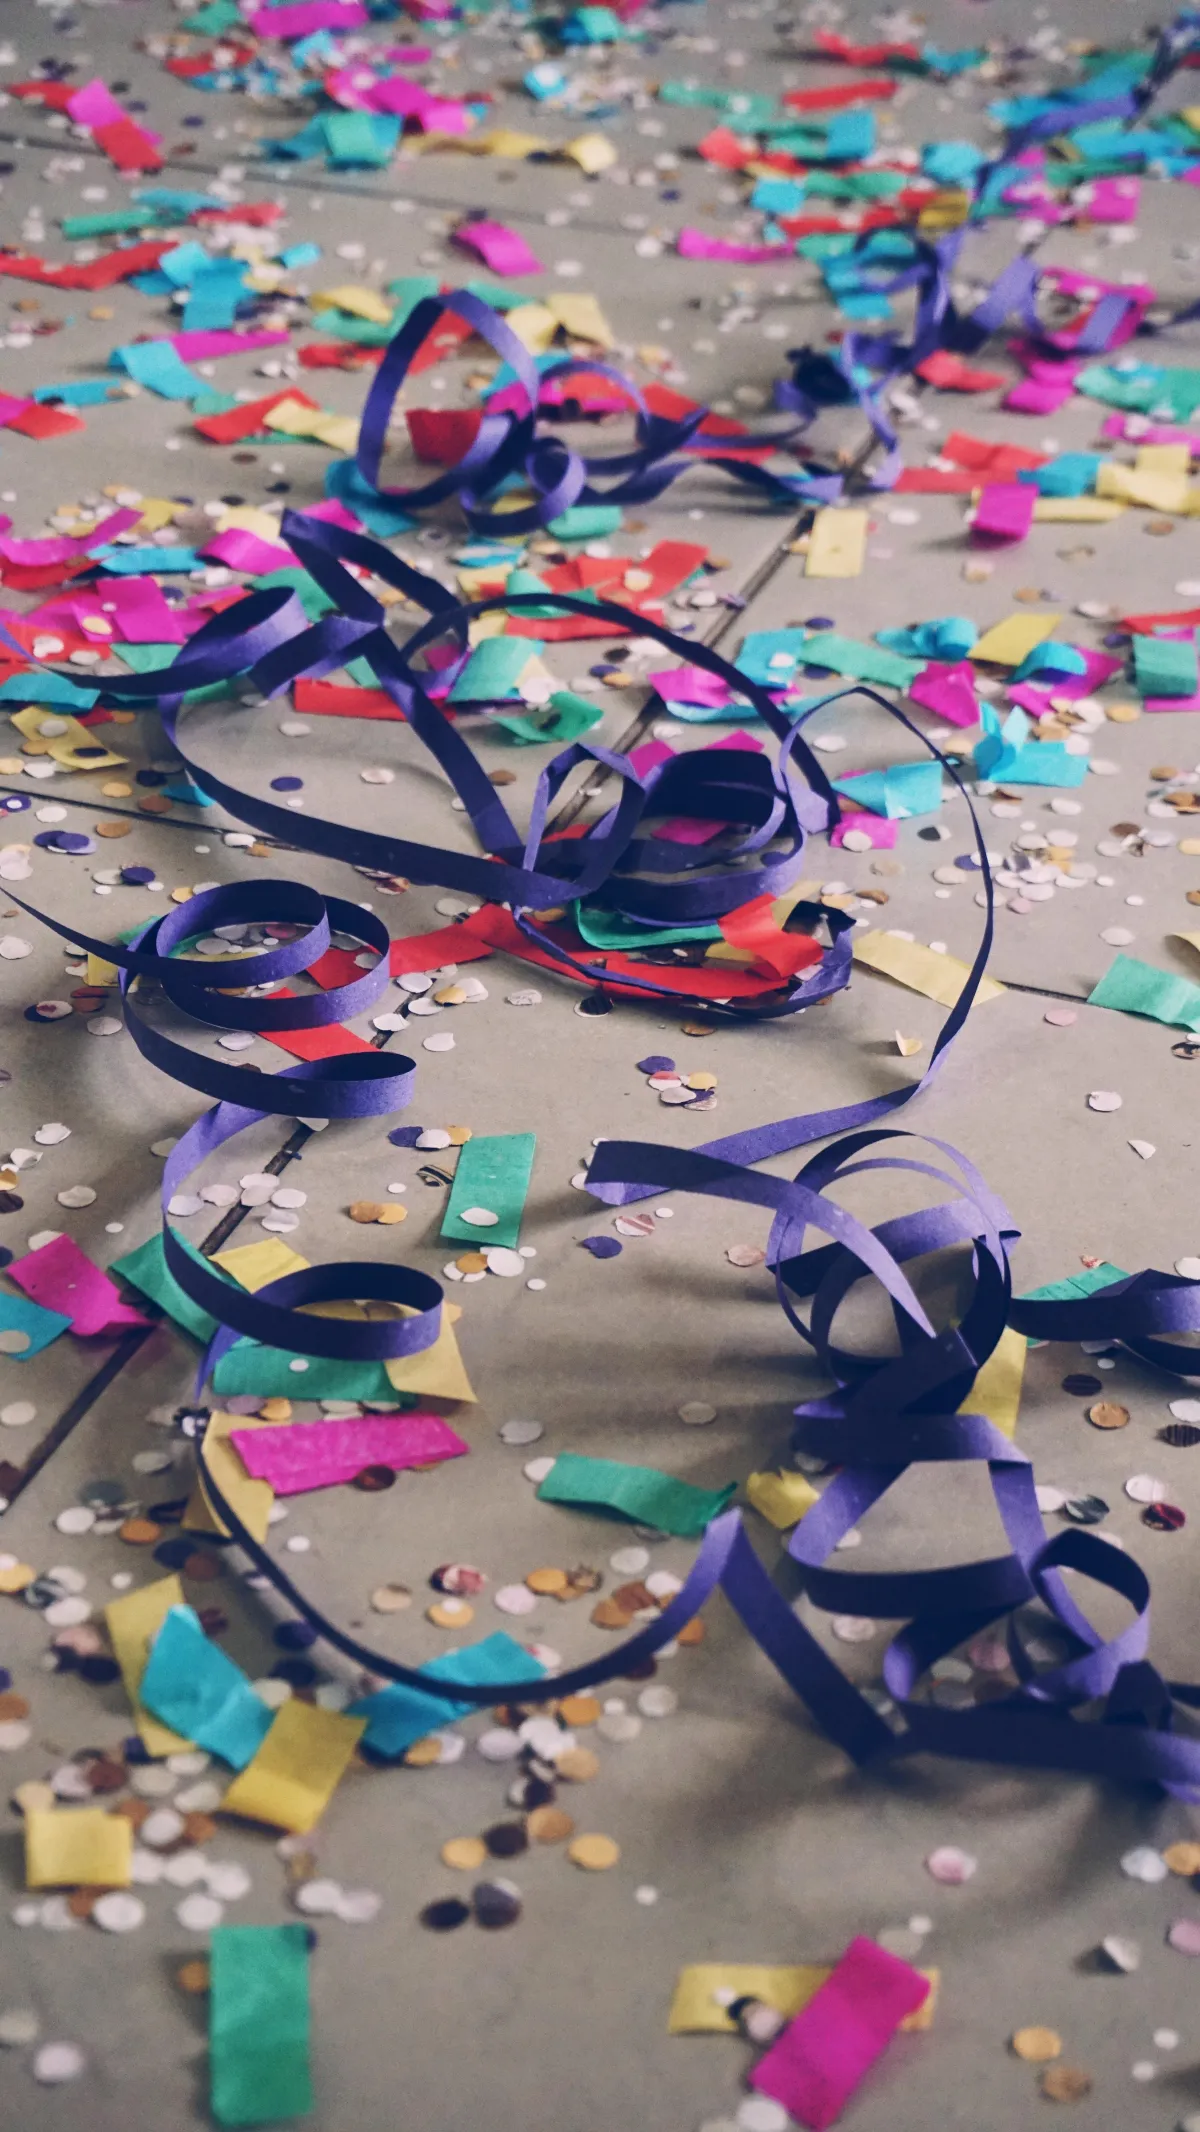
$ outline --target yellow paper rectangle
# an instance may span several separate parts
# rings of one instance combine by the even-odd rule
[[[808,2004],[832,1973],[832,1964],[777,1965],[713,1963],[692,1965],[680,1970],[668,2019],[669,2034],[702,2033],[737,2034],[737,2026],[716,1996],[717,1992],[759,2000],[790,2020]],[[922,1969],[919,1973],[931,1983],[926,2001],[900,2024],[904,2032],[927,2030],[932,2024],[940,1982],[938,1969]]]
[[[276,1497],[269,1481],[250,1478],[235,1447],[228,1440],[233,1429],[256,1431],[262,1428],[290,1425],[286,1423],[216,1412],[211,1416],[204,1438],[204,1457],[224,1498],[255,1540],[262,1544],[267,1536],[270,1511]],[[227,1529],[209,1503],[198,1473],[182,1520],[183,1530],[228,1536]]]
[[[220,533],[232,530],[243,530],[254,534],[264,541],[280,545],[281,538],[280,519],[278,514],[273,514],[258,506],[225,506],[219,519],[215,523],[215,530]]]
[[[162,1624],[170,1608],[185,1603],[179,1576],[172,1574],[148,1586],[142,1587],[111,1603],[105,1609],[107,1629],[134,1715],[137,1731],[151,1756],[163,1756],[183,1750],[192,1744],[146,1712],[141,1705],[138,1692],[147,1661],[150,1642]]]
[[[575,162],[579,168],[587,174],[593,175],[611,166],[617,159],[617,149],[614,143],[605,136],[598,133],[589,133],[577,137],[564,144],[560,151],[562,156]]]
[[[86,770],[113,768],[125,764],[128,758],[113,752],[97,740],[93,731],[57,706],[30,705],[12,714],[11,724],[25,739],[42,741],[49,756],[63,768]],[[52,722],[66,731],[46,735],[41,730],[43,723]],[[80,757],[78,750],[90,751]]]
[[[29,1810],[24,1817],[26,1884],[29,1889],[70,1887],[119,1888],[130,1886],[134,1827],[128,1818],[96,1808],[71,1809]]]
[[[1006,1326],[1002,1333],[996,1347],[979,1372],[968,1394],[958,1411],[965,1414],[981,1414],[1010,1440],[1015,1439],[1028,1343],[1025,1336]]]
[[[1187,476],[1190,470],[1191,456],[1190,446],[1185,442],[1141,445],[1138,449],[1135,458],[1135,467],[1138,473],[1164,473]]]
[[[357,450],[360,424],[357,417],[319,411],[313,414],[308,434],[337,451],[351,455]]]
[[[366,1726],[366,1719],[354,1719],[293,1699],[281,1705],[257,1753],[225,1793],[221,1810],[303,1834],[315,1826],[343,1775]]]
[[[864,510],[826,507],[816,513],[810,534],[804,575],[814,578],[844,578],[860,576],[865,559],[868,513]]]
[[[139,506],[141,517],[133,532],[137,534],[149,534],[173,523],[178,514],[187,507],[171,499],[143,497]]]
[[[547,309],[553,314],[562,330],[570,336],[606,348],[612,348],[614,344],[613,331],[593,294],[563,292],[548,295],[545,300]]]
[[[531,355],[548,351],[558,330],[558,321],[554,313],[547,305],[539,303],[527,303],[515,307],[505,314],[505,323]]]
[[[461,1314],[461,1306],[443,1303],[441,1331],[437,1340],[428,1348],[413,1356],[389,1359],[385,1364],[388,1380],[396,1391],[450,1400],[475,1403],[476,1397],[465,1369],[453,1326]]]
[[[855,935],[853,941],[854,960],[947,1007],[956,1003],[968,976],[968,966],[960,960],[884,930]],[[976,997],[977,1004],[1003,995],[1004,986],[985,975],[980,982]]]
[[[523,160],[534,154],[546,151],[549,145],[544,138],[509,128],[495,128],[469,142],[472,151],[507,160]]]
[[[262,418],[264,426],[289,435],[305,436],[311,434],[311,423],[319,410],[315,410],[296,398],[288,398],[278,403],[274,408],[267,411]]]
[[[750,1503],[778,1530],[787,1530],[796,1525],[820,1498],[818,1493],[799,1471],[778,1472],[752,1472],[747,1478],[746,1491]]]
[[[317,313],[331,309],[339,309],[373,323],[384,325],[390,324],[394,313],[394,304],[387,302],[379,292],[360,285],[347,284],[314,293],[309,298],[310,308]]]
[[[972,660],[1010,666],[1018,666],[1031,651],[1050,637],[1061,619],[1061,615],[1018,613],[1010,616],[984,633],[968,655]]]
[[[213,1262],[233,1277],[243,1288],[252,1293],[271,1282],[294,1272],[307,1270],[309,1262],[289,1247],[279,1238],[270,1238],[251,1244],[233,1248],[215,1255]]]
[[[1096,492],[1099,497],[1113,497],[1157,511],[1171,512],[1182,509],[1186,503],[1187,473],[1144,471],[1139,467],[1131,468],[1108,461],[1099,467],[1096,483]]]
[[[1106,523],[1122,516],[1127,508],[1126,501],[1108,497],[1086,495],[1075,497],[1039,497],[1034,504],[1033,520],[1039,523]]]
[[[110,986],[116,984],[118,973],[117,966],[89,953],[87,957],[86,972],[86,983],[90,986]]]

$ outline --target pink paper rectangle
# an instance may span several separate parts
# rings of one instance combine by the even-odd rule
[[[137,523],[141,515],[137,509],[126,509],[112,513],[84,537],[59,535],[35,539],[22,539],[6,536],[0,537],[0,556],[15,565],[33,567],[75,560],[92,549],[105,544]]]
[[[0,393],[0,427],[4,427],[19,417],[34,403],[28,398]]]
[[[120,123],[127,115],[102,81],[94,79],[74,93],[66,105],[66,112],[73,122],[91,129]]]
[[[680,257],[692,259],[704,259],[746,264],[763,264],[794,257],[791,245],[740,243],[715,237],[692,227],[685,227],[678,233],[677,250]]]
[[[121,1301],[116,1285],[68,1236],[60,1234],[47,1244],[10,1264],[6,1271],[28,1297],[41,1306],[71,1318],[73,1332],[83,1337],[114,1336],[152,1322]]]
[[[1143,698],[1143,710],[1152,713],[1164,713],[1200,710],[1200,695],[1195,694],[1190,697]]]
[[[751,2087],[776,2099],[791,2116],[813,2132],[822,2132],[831,2125],[882,2053],[901,2022],[924,2003],[930,1988],[928,1979],[871,1940],[860,1936],[853,1941],[829,1977],[749,2075]],[[260,1437],[284,1432],[262,1431]]]
[[[279,1496],[350,1482],[369,1466],[380,1465],[396,1470],[439,1462],[467,1454],[468,1445],[442,1418],[431,1413],[414,1412],[401,1415],[293,1424],[268,1430],[234,1430],[230,1437],[251,1477],[267,1480]]]
[[[1017,541],[1025,538],[1031,525],[1038,492],[1032,484],[1016,483],[987,484],[982,490],[971,530],[973,539],[988,541]]]
[[[479,220],[461,225],[454,231],[454,242],[461,247],[475,252],[490,270],[501,275],[539,274],[545,271],[544,265],[532,252],[519,233],[498,222]]]
[[[646,680],[665,701],[675,701],[712,708],[723,707],[730,701],[731,691],[728,683],[719,676],[693,665],[682,665],[671,669],[654,670],[647,673]]]
[[[639,777],[643,777],[663,763],[672,759],[676,752],[665,740],[654,739],[641,744],[630,751],[629,762]]]
[[[291,39],[304,37],[322,29],[346,29],[363,27],[370,19],[360,0],[295,0],[295,4],[262,7],[250,17],[250,26],[256,34]]]
[[[1192,457],[1200,457],[1200,434],[1175,425],[1148,423],[1144,417],[1116,413],[1107,416],[1101,426],[1101,433],[1106,438],[1148,445],[1178,443],[1187,443]]]
[[[290,548],[268,542],[245,529],[230,529],[211,540],[200,551],[205,557],[251,575],[268,574],[283,568],[295,568],[296,557]]]
[[[1115,224],[1136,222],[1139,206],[1140,181],[1136,176],[1101,178],[1093,181],[1086,207],[1087,220],[1095,224]]]
[[[213,360],[225,356],[255,351],[262,348],[284,344],[290,340],[287,331],[259,330],[242,332],[225,329],[184,331],[169,337],[170,344],[183,361]]]
[[[910,683],[907,692],[912,701],[944,718],[952,724],[966,728],[978,724],[980,715],[975,689],[975,669],[966,660],[952,663],[927,665]]]

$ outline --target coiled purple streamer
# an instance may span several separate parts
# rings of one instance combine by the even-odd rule
[[[472,529],[481,534],[507,536],[546,527],[571,506],[643,504],[653,500],[697,460],[675,455],[702,448],[704,466],[717,468],[777,504],[830,501],[842,492],[842,477],[808,470],[793,475],[770,472],[749,462],[712,452],[710,439],[697,437],[706,411],[700,408],[676,421],[652,415],[638,389],[623,373],[599,360],[566,358],[541,372],[524,345],[493,307],[464,289],[420,300],[388,346],[366,397],[355,464],[363,480],[377,493],[408,511],[425,510],[456,496]],[[415,355],[429,333],[447,312],[465,321],[513,371],[525,399],[525,412],[483,413],[475,439],[454,467],[419,486],[384,488],[379,477],[390,417]],[[602,376],[619,387],[637,411],[637,448],[608,458],[588,458],[573,451],[556,435],[538,435],[538,414],[544,386],[583,374]],[[532,487],[536,500],[520,510],[500,513],[487,503],[515,475]],[[736,438],[737,449],[791,446],[805,425],[802,421],[781,434]],[[594,485],[597,476],[609,477],[613,485],[600,489]]]
[[[255,1566],[325,1641],[377,1675],[460,1703],[541,1702],[626,1674],[675,1636],[718,1586],[821,1728],[860,1764],[925,1751],[1156,1782],[1182,1797],[1200,1799],[1200,1743],[1172,1730],[1178,1711],[1200,1706],[1200,1688],[1163,1680],[1146,1659],[1150,1601],[1143,1571],[1091,1533],[1044,1538],[1029,1459],[983,1418],[957,1411],[1006,1324],[1036,1338],[1121,1340],[1149,1363],[1200,1376],[1200,1351],[1170,1336],[1200,1330],[1200,1284],[1146,1271],[1076,1303],[1020,1303],[1011,1296],[1010,1219],[964,1156],[932,1140],[939,1162],[866,1151],[909,1134],[860,1129],[809,1159],[792,1183],[745,1166],[888,1113],[927,1084],[964,1020],[991,946],[991,887],[979,825],[971,810],[988,904],[981,948],[922,1082],[859,1105],[791,1118],[687,1152],[637,1143],[602,1143],[588,1174],[595,1196],[620,1203],[663,1189],[697,1190],[772,1209],[770,1257],[785,1314],[834,1386],[797,1409],[796,1449],[841,1466],[788,1548],[800,1590],[813,1605],[910,1623],[889,1645],[882,1672],[892,1702],[883,1712],[848,1681],[772,1581],[733,1511],[712,1522],[684,1587],[656,1621],[618,1649],[545,1681],[466,1687],[396,1663],[329,1621],[245,1529],[197,1447],[206,1490],[218,1515]],[[167,668],[114,688],[121,700],[157,704],[191,778],[237,818],[331,856],[508,901],[532,939],[547,947],[527,911],[598,892],[634,914],[723,913],[796,877],[807,832],[837,820],[837,800],[802,737],[766,693],[713,652],[609,603],[558,596],[552,604],[635,628],[748,695],[780,744],[766,776],[735,761],[726,790],[686,755],[651,784],[610,751],[577,744],[542,771],[529,830],[522,839],[466,742],[428,697],[412,660],[446,629],[464,646],[469,617],[494,607],[551,604],[551,596],[463,605],[374,542],[289,514],[283,532],[341,610],[310,626],[292,594],[255,594],[205,625]],[[248,1088],[246,1071],[201,1057],[152,1029],[129,994],[133,978],[156,980],[175,1005],[218,1026],[280,1030],[333,1022],[368,1005],[388,983],[386,931],[371,914],[288,881],[210,890],[118,947],[46,918],[60,935],[119,965],[131,1034],[146,1058],[218,1101],[174,1148],[164,1175],[164,1204],[211,1150],[267,1115],[365,1116],[400,1110],[412,1093],[412,1062],[375,1052],[298,1065]],[[177,731],[185,691],[247,674],[270,692],[363,655],[462,795],[487,856],[475,859],[294,814],[227,785],[188,757]],[[240,1333],[300,1352],[353,1360],[419,1352],[438,1335],[442,1290],[429,1276],[389,1264],[319,1266],[246,1296],[187,1253],[164,1219],[166,1262],[186,1293],[219,1322],[198,1382]],[[988,1561],[929,1571],[868,1574],[826,1568],[836,1543],[913,1463],[985,1460],[1010,1551]],[[285,1001],[224,996],[230,969],[179,957],[202,930],[269,919],[307,927],[302,936],[248,957],[237,973],[258,988],[302,972],[326,949],[331,922],[381,953],[375,969],[331,993]],[[983,1709],[947,1713],[919,1699],[922,1678],[938,1657],[997,1620],[1007,1620],[1017,1689]],[[869,1228],[845,1211],[827,1189],[864,1170],[899,1168],[950,1187],[948,1202]],[[634,835],[649,814],[685,812],[689,803],[748,830],[739,848],[757,868],[714,873],[709,860]],[[545,849],[546,810],[568,770],[593,758],[621,777],[621,800],[585,837]],[[951,1244],[971,1245],[974,1288],[959,1324],[937,1331],[908,1281],[904,1263]],[[896,1356],[866,1359],[832,1344],[838,1306],[861,1278],[877,1279],[891,1300],[901,1340]],[[419,599],[432,618],[402,651],[385,635],[381,606],[342,566],[355,560]],[[1133,1610],[1129,1626],[1106,1644],[1063,1586],[1067,1567],[1120,1594]],[[1017,1610],[1038,1599],[1070,1645],[1067,1661],[1038,1671],[1027,1653]],[[402,1305],[410,1316],[367,1323],[309,1317],[305,1304],[362,1297]],[[846,981],[850,958],[844,932],[827,953],[826,990]],[[820,993],[800,985],[764,1012],[792,1011]],[[782,862],[766,854],[780,833],[791,841]],[[866,693],[923,739],[904,714],[868,689]],[[806,1249],[809,1227],[831,1242]]]

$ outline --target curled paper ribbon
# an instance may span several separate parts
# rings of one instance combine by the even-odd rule
[[[697,460],[684,457],[693,447],[703,453],[703,465],[718,468],[775,503],[828,502],[841,492],[841,477],[812,472],[778,474],[741,459],[712,452],[712,440],[698,435],[708,410],[699,407],[676,421],[652,414],[638,388],[618,369],[595,359],[564,358],[542,371],[500,313],[465,289],[420,300],[387,348],[364,404],[355,466],[367,488],[408,512],[426,510],[456,496],[472,529],[481,534],[507,536],[547,526],[573,506],[644,504],[656,498]],[[392,411],[418,349],[447,313],[462,320],[511,368],[524,411],[483,412],[475,436],[456,465],[419,487],[384,487],[379,475]],[[539,435],[538,421],[543,389],[571,376],[602,377],[626,396],[637,415],[637,442],[634,450],[602,458],[583,457],[554,435]],[[530,487],[535,501],[503,513],[489,504],[514,477]],[[737,437],[739,450],[791,446],[803,423],[779,435]],[[601,476],[611,485],[594,486]]]
[[[799,1587],[813,1605],[909,1623],[888,1646],[883,1707],[852,1685],[772,1581],[732,1511],[710,1525],[689,1578],[658,1620],[617,1650],[540,1683],[447,1684],[365,1647],[324,1616],[248,1533],[197,1451],[215,1512],[271,1585],[330,1644],[377,1675],[459,1704],[556,1698],[630,1671],[670,1640],[718,1586],[825,1732],[860,1763],[926,1751],[1154,1781],[1200,1800],[1200,1743],[1171,1728],[1200,1690],[1162,1679],[1147,1660],[1148,1584],[1138,1565],[1087,1532],[1045,1540],[1029,1460],[985,1419],[958,1411],[1006,1325],[1038,1338],[1121,1340],[1147,1362],[1200,1376],[1200,1351],[1179,1337],[1200,1330],[1200,1284],[1148,1271],[1076,1303],[1014,1303],[1007,1251],[1015,1233],[1002,1207],[964,1156],[931,1140],[936,1159],[870,1151],[910,1136],[867,1127],[926,1085],[965,1019],[991,946],[991,884],[981,832],[971,809],[987,904],[981,947],[922,1083],[852,1106],[789,1118],[689,1152],[611,1141],[598,1148],[587,1181],[597,1197],[619,1203],[665,1188],[710,1192],[772,1210],[771,1259],[787,1320],[812,1349],[834,1390],[797,1409],[797,1450],[841,1467],[788,1547]],[[283,533],[338,610],[311,626],[290,592],[255,593],[204,625],[164,670],[108,685],[123,701],[156,704],[191,779],[239,819],[328,856],[508,902],[526,939],[590,983],[598,976],[541,932],[530,913],[599,892],[623,913],[665,921],[726,913],[797,878],[807,833],[837,822],[837,800],[795,721],[717,653],[611,603],[545,594],[464,604],[372,540],[289,513]],[[218,1027],[308,1029],[360,1010],[388,983],[387,932],[370,913],[286,881],[209,890],[117,947],[48,919],[60,935],[119,965],[130,1030],[144,1057],[217,1101],[173,1149],[164,1177],[164,1206],[208,1153],[266,1115],[369,1116],[402,1109],[412,1091],[412,1063],[375,1050],[304,1063],[269,1078],[205,1058],[158,1032],[141,1009],[140,988],[155,981],[174,1005]],[[464,655],[470,618],[496,608],[552,604],[636,630],[720,677],[751,701],[778,742],[776,762],[739,752],[680,757],[651,784],[621,755],[581,743],[560,753],[540,776],[527,832],[520,835],[470,747],[426,692],[421,653],[448,631]],[[247,675],[268,694],[363,656],[462,797],[485,855],[450,852],[294,813],[240,791],[189,758],[178,731],[186,691]],[[309,1268],[247,1296],[186,1250],[164,1219],[167,1265],[187,1295],[219,1323],[199,1383],[241,1333],[302,1354],[366,1360],[421,1352],[438,1336],[442,1291],[431,1277],[390,1263]],[[825,1567],[838,1541],[913,1463],[984,1460],[1010,1548],[990,1561],[928,1571],[865,1575]],[[950,1713],[920,1699],[922,1679],[939,1656],[996,1620],[1006,1620],[1017,1688],[986,1708]],[[831,1189],[863,1171],[898,1168],[950,1187],[949,1201],[869,1229],[838,1204]],[[881,1283],[902,1330],[898,1354],[873,1360],[834,1344],[834,1320],[849,1289],[866,1277]],[[974,1287],[957,1325],[932,1325],[903,1268],[948,1244],[971,1249]],[[554,838],[547,811],[570,768],[594,759],[621,779],[619,801],[580,837]],[[381,957],[363,976],[320,996],[282,999],[261,994],[316,964],[333,925]],[[722,868],[699,852],[635,834],[656,815],[690,807],[741,832]],[[203,931],[242,925],[286,928],[287,937],[248,955],[236,971],[249,985],[231,994],[229,966],[181,954]],[[343,566],[350,561],[405,591],[431,618],[402,649],[386,634],[382,605]],[[1117,1592],[1133,1611],[1129,1626],[1104,1642],[1063,1584],[1067,1568]],[[817,972],[759,1012],[792,1012],[847,980],[846,931],[838,928]],[[1049,1611],[1069,1649],[1061,1664],[1034,1662],[1017,1611],[1036,1600]],[[811,1157],[793,1183],[745,1167],[849,1127],[851,1136]],[[388,1311],[365,1321],[313,1316],[310,1306],[364,1299]],[[810,1227],[831,1241],[808,1249]],[[904,713],[873,696],[914,734]]]

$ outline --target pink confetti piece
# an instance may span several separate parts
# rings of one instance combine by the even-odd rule
[[[980,714],[975,689],[975,671],[968,660],[949,664],[929,664],[910,683],[907,692],[912,701],[960,727],[972,727],[979,723]]]
[[[296,558],[290,548],[265,541],[259,536],[242,528],[232,528],[208,541],[200,552],[207,558],[252,575],[265,574],[284,568],[295,568]]]
[[[784,2031],[749,2076],[750,2086],[778,2101],[790,2116],[814,2132],[832,2125],[906,2017],[922,2006],[930,1990],[929,1980],[870,1939],[857,1937],[820,1989]]]
[[[9,1265],[7,1273],[30,1299],[45,1308],[54,1310],[71,1319],[72,1331],[85,1338],[112,1335],[149,1325],[150,1321],[120,1300],[117,1286],[67,1235],[59,1235],[46,1245]]]
[[[382,1465],[398,1470],[466,1455],[469,1446],[437,1414],[417,1412],[402,1415],[294,1424],[269,1430],[234,1430],[230,1436],[250,1476],[267,1480],[279,1496],[350,1482],[371,1465]]]
[[[847,833],[853,831],[857,837],[866,837],[872,849],[890,849],[896,846],[899,822],[862,811],[846,814],[830,833],[830,848],[839,849],[844,847]]]
[[[783,259],[793,259],[792,245],[741,243],[711,236],[695,228],[685,227],[680,231],[677,242],[678,255],[683,258],[715,260],[746,264],[762,264]]]
[[[500,223],[489,221],[476,221],[459,225],[452,238],[456,245],[474,252],[493,272],[503,275],[539,274],[545,271],[544,265],[532,252],[520,234]]]
[[[290,336],[286,331],[259,330],[242,332],[224,329],[185,331],[168,337],[170,344],[183,361],[210,360],[288,343]]]
[[[370,21],[367,11],[360,0],[295,0],[295,4],[261,7],[249,17],[250,25],[257,35],[294,39],[302,38],[322,29],[346,29],[362,27]]]
[[[1037,491],[1032,484],[1014,483],[998,483],[985,486],[982,490],[972,526],[972,536],[978,541],[1018,541],[1026,537],[1032,523]]]

